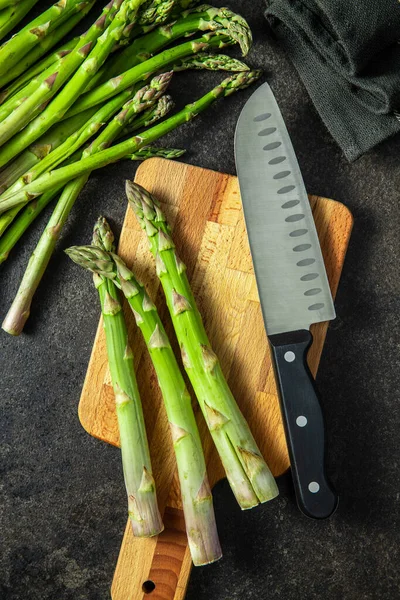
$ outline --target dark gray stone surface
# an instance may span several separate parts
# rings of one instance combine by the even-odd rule
[[[308,190],[346,203],[354,213],[355,225],[337,301],[338,319],[331,325],[318,377],[329,428],[329,470],[342,498],[336,516],[326,522],[311,522],[296,509],[289,474],[280,478],[281,497],[268,505],[242,514],[225,482],[215,488],[215,502],[224,557],[218,564],[194,570],[187,595],[188,600],[250,600],[254,599],[313,600],[323,596],[330,600],[376,600],[400,598],[399,553],[400,535],[399,372],[399,226],[400,138],[390,140],[354,164],[347,163],[323,126],[294,71],[270,36],[262,16],[263,1],[232,0],[230,5],[250,19],[256,42],[248,61],[263,68],[275,92],[290,130]],[[84,272],[73,265],[62,252],[68,245],[88,242],[95,217],[104,212],[119,227],[125,210],[123,180],[134,175],[134,166],[126,162],[94,174],[72,214],[34,302],[26,333],[16,340],[0,333],[1,363],[1,426],[0,599],[100,600],[107,599],[126,519],[119,451],[89,437],[78,423],[77,406],[99,316],[96,296]],[[234,174],[233,137],[235,122],[249,91],[226,100],[164,141],[188,149],[185,161]],[[6,313],[30,254],[49,213],[38,221],[1,270],[1,314]],[[173,95],[187,101],[220,77],[208,74],[177,75]]]

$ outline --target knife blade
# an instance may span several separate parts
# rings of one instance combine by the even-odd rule
[[[235,159],[246,226],[264,321],[269,341],[290,458],[297,503],[302,512],[311,518],[327,518],[336,508],[339,499],[325,473],[325,425],[316,386],[307,364],[307,354],[312,343],[311,324],[335,318],[335,310],[310,204],[297,160],[286,126],[271,88],[266,82],[255,91],[245,105],[238,120],[235,136]]]

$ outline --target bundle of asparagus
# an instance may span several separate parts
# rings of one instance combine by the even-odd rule
[[[190,120],[216,100],[246,87],[259,77],[259,71],[252,71],[241,61],[213,51],[238,43],[245,55],[253,42],[246,20],[228,9],[197,5],[197,0],[111,0],[84,33],[56,49],[51,50],[87,12],[96,10],[95,0],[59,0],[18,32],[0,47],[0,124],[0,262],[4,262],[25,231],[45,208],[58,197],[53,213],[33,253],[15,299],[3,324],[3,329],[14,335],[20,334],[29,315],[32,298],[41,280],[72,207],[93,170],[122,159],[143,160],[152,156],[179,157],[183,150],[154,148],[150,145],[165,134]],[[173,107],[173,101],[164,93],[173,73],[188,69],[222,70],[237,72],[204,96],[165,120],[160,121]],[[14,7],[27,4],[27,0],[15,0]]]
[[[185,268],[175,251],[168,226],[159,204],[148,192],[136,184],[128,182],[126,188],[129,201],[150,242],[150,249],[156,258],[156,269],[165,293],[173,324],[181,349],[183,364],[189,377],[233,491],[243,510],[277,497],[278,491],[275,481],[266,464],[226,382],[217,358],[211,348],[185,272]],[[137,324],[143,335],[154,366],[162,393],[170,426],[177,463],[187,532],[192,557],[195,565],[205,564],[216,560],[221,556],[212,504],[212,497],[208,482],[201,444],[188,393],[168,338],[155,306],[126,263],[115,252],[112,232],[105,218],[100,218],[95,227],[103,242],[88,246],[72,247],[65,251],[75,263],[94,273],[94,277],[118,287],[122,291],[132,310]]]
[[[91,271],[103,281],[107,278],[111,284],[120,288],[127,299],[135,317],[136,322],[142,333],[156,372],[159,385],[161,389],[170,426],[172,439],[177,463],[187,533],[192,559],[196,566],[207,564],[217,560],[222,556],[216,527],[212,496],[208,480],[201,442],[191,403],[191,399],[162,322],[155,307],[143,287],[137,280],[121,258],[117,256],[111,242],[115,238],[105,218],[99,218],[95,228],[96,233],[112,247],[109,253],[105,243],[102,248],[99,243],[92,246],[69,248],[66,252],[74,262]]]
[[[238,407],[221,369],[218,359],[212,349],[186,275],[186,269],[176,252],[169,227],[158,201],[138,184],[127,182],[126,189],[129,203],[148,238],[151,252],[155,256],[157,273],[164,291],[172,321],[181,350],[183,364],[191,382],[207,424],[220,456],[232,489],[242,509],[247,509],[273,498],[279,493],[275,481],[261,454],[246,422]]]

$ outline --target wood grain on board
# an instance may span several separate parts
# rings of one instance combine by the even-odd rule
[[[289,462],[268,346],[254,276],[236,177],[162,159],[155,158],[144,162],[137,171],[135,180],[157,196],[173,229],[173,236],[178,253],[187,266],[187,271],[213,348],[219,357],[224,372],[240,407],[250,425],[257,442],[275,476],[280,475],[289,467]],[[144,411],[160,508],[164,513],[165,531],[159,537],[148,540],[134,540],[128,521],[112,587],[112,600],[178,600],[184,598],[191,567],[179,494],[179,486],[166,415],[152,365],[129,308],[124,306],[131,343],[134,350],[137,375]],[[119,445],[118,427],[114,407],[114,397],[108,369],[104,332],[100,321],[79,405],[79,417],[84,428],[92,435],[113,445]],[[352,216],[344,204],[310,195],[310,200],[332,291],[336,293],[352,228]],[[133,212],[128,208],[119,244],[119,252],[145,286],[157,306],[172,340],[173,332],[145,235],[137,224]],[[199,409],[194,403],[204,449],[211,485],[223,477],[223,470]],[[314,342],[309,355],[310,370],[316,374],[328,324],[323,322],[313,327]]]

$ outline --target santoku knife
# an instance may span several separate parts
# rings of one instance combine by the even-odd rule
[[[335,319],[335,311],[314,221],[306,191],[294,150],[281,113],[269,85],[265,83],[254,92],[244,107],[238,121],[235,137],[235,158],[246,225],[264,320],[271,350],[289,452],[296,495],[300,510],[309,517],[326,518],[334,512],[338,499],[325,473],[325,437],[323,416],[314,381],[307,364],[307,354],[312,341],[310,324]]]

